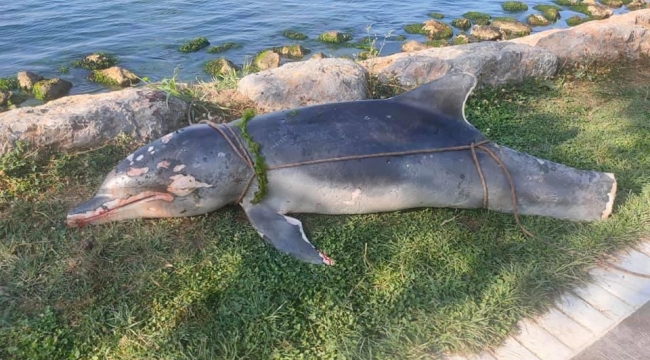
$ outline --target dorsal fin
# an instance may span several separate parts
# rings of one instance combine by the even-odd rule
[[[452,119],[457,119],[469,123],[465,117],[464,110],[465,104],[467,99],[477,83],[476,77],[468,73],[451,73],[440,78],[424,84],[412,90],[392,98],[394,101],[438,113],[446,116]]]

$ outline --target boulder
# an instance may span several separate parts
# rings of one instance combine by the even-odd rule
[[[301,59],[312,51],[298,44],[293,45],[287,45],[273,48],[272,50],[279,55],[294,59]]]
[[[471,23],[469,19],[461,18],[456,18],[451,21],[452,26],[462,30],[467,30],[471,27]]]
[[[34,84],[32,89],[32,93],[35,98],[39,100],[47,101],[56,99],[67,95],[72,87],[72,83],[62,79],[58,78],[49,79],[41,80]]]
[[[27,71],[17,72],[17,80],[20,88],[30,91],[35,83],[44,79],[43,77],[37,74]]]
[[[116,66],[114,66],[109,68],[101,70],[93,70],[88,78],[92,81],[108,85],[124,87],[130,86],[140,82],[140,78],[130,71],[126,69]]]
[[[610,17],[613,13],[612,9],[607,6],[602,5],[596,2],[596,0],[582,0],[582,4],[586,6],[590,16],[594,18],[602,19]]]
[[[470,31],[470,36],[471,36],[481,41],[492,41],[501,39],[502,33],[499,28],[493,26],[487,25],[474,25]]]
[[[629,10],[633,10],[644,9],[648,7],[648,2],[644,0],[633,0],[627,4],[626,7]]]
[[[453,34],[452,28],[448,25],[440,21],[431,19],[424,22],[423,24],[422,31],[431,39],[443,39],[450,38]]]
[[[233,63],[225,58],[218,58],[207,61],[204,65],[204,71],[209,75],[218,77],[229,73],[236,72],[240,69]]]
[[[406,52],[410,52],[423,50],[429,48],[429,46],[427,46],[417,41],[413,40],[411,40],[404,42],[401,46],[401,51]]]
[[[143,88],[131,88],[114,92],[86,95],[75,95],[52,101],[40,106],[14,109],[0,114],[0,156],[10,150],[17,141],[26,141],[34,148],[49,148],[55,150],[85,149],[97,147],[114,139],[117,134],[124,133],[138,140],[149,141],[157,138],[186,124],[187,103],[172,97],[168,99],[166,93]]]
[[[529,35],[532,31],[531,27],[527,26],[527,25],[513,19],[505,18],[507,19],[494,19],[490,25],[496,27],[503,33],[510,37],[519,37]]]
[[[100,52],[87,55],[83,59],[72,62],[72,66],[84,68],[84,69],[95,70],[107,69],[108,68],[116,65],[118,61],[116,57],[112,55]]]
[[[530,14],[526,19],[527,23],[532,26],[546,26],[550,24],[550,21],[542,15],[538,14]]]
[[[260,70],[265,70],[278,67],[280,63],[280,55],[271,50],[266,50],[261,52],[253,58],[252,64]]]
[[[457,35],[451,39],[450,43],[453,45],[458,45],[465,44],[469,43],[469,39],[467,35],[463,34],[459,34]]]
[[[440,48],[433,48],[411,53],[400,53],[389,56],[360,62],[369,71],[375,73],[384,81],[395,77],[404,87],[413,87],[441,77],[449,72],[459,71],[468,72],[474,74],[482,85],[488,84],[494,86],[510,82],[518,82],[530,77],[539,78],[547,78],[556,74],[558,64],[557,57],[547,50],[519,44],[513,44],[509,42],[483,42]]]
[[[267,111],[272,111],[325,103],[367,99],[366,83],[367,77],[367,71],[362,66],[349,59],[330,58],[325,59],[288,63],[278,68],[260,72],[246,76],[239,81],[238,91],[253,101],[261,108]]]
[[[555,29],[542,32],[527,37],[511,40],[510,42],[534,46],[548,50],[557,56],[561,63],[571,64],[596,61],[636,60],[644,56],[650,56],[650,10],[641,10],[611,17],[605,20],[593,21],[582,24],[569,29]]]
[[[322,52],[317,52],[313,54],[312,55],[309,59],[311,60],[315,60],[328,58],[328,56]]]

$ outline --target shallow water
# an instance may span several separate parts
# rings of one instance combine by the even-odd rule
[[[447,22],[469,10],[486,12],[494,16],[512,16],[521,20],[534,11],[533,5],[550,2],[528,1],[529,11],[512,14],[505,13],[501,8],[501,1],[476,1],[469,4],[448,0],[401,3],[392,1],[313,0],[308,2],[295,0],[260,1],[158,0],[115,0],[107,1],[85,0],[29,0],[15,1],[2,0],[0,7],[0,77],[14,76],[17,71],[29,70],[47,77],[57,76],[74,82],[72,93],[84,93],[100,91],[104,88],[85,80],[86,70],[70,68],[69,74],[59,74],[58,69],[91,52],[104,51],[118,56],[121,65],[140,75],[156,80],[172,76],[175,68],[179,66],[179,78],[184,81],[210,78],[202,70],[203,62],[223,55],[235,63],[241,64],[262,49],[295,42],[280,36],[283,30],[290,29],[306,33],[311,39],[299,43],[314,51],[322,51],[328,54],[354,54],[360,50],[325,45],[314,40],[319,33],[330,30],[350,31],[356,39],[368,35],[367,27],[371,24],[370,35],[379,37],[380,41],[389,32],[393,35],[406,35],[408,39],[424,40],[423,36],[405,34],[402,25],[428,20],[427,14],[434,11],[443,13]],[[205,49],[197,53],[184,54],[177,51],[177,47],[185,41],[199,36],[206,36],[213,46],[230,41],[240,43],[244,47],[219,54],[208,54]],[[382,55],[399,52],[401,41],[387,41],[382,50]],[[563,11],[561,20],[549,27],[533,29],[539,31],[555,27],[566,27],[565,19],[575,14],[570,11]],[[622,13],[625,9],[615,9],[615,13]]]

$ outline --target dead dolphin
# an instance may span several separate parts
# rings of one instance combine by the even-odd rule
[[[332,264],[331,260],[315,248],[306,237],[300,221],[285,214],[294,213],[349,214],[384,212],[423,207],[485,208],[502,212],[514,212],[510,182],[501,167],[507,168],[516,192],[518,213],[547,216],[578,221],[590,221],[607,218],[611,212],[616,190],[614,174],[576,169],[530,156],[490,142],[465,119],[464,110],[466,99],[477,83],[475,77],[467,73],[451,74],[390,99],[346,102],[312,106],[257,116],[247,121],[245,134],[240,129],[241,119],[222,125],[197,124],[175,131],[137,150],[122,161],[110,172],[94,197],[71,210],[67,217],[67,224],[73,227],[126,219],[192,216],[216,210],[230,203],[239,203],[253,226],[263,238],[279,250],[309,263]],[[262,188],[252,166],[254,156],[242,138],[246,133],[254,140],[266,165],[267,193],[259,202],[254,201],[254,194]]]

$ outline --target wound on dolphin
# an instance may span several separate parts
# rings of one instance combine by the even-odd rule
[[[167,135],[134,152],[137,156],[137,169],[150,168],[158,171],[129,176],[133,154],[126,158],[109,173],[93,198],[69,211],[67,220],[68,226],[80,226],[128,219],[193,216],[215,211],[229,204],[237,204],[242,207],[251,225],[265,241],[280,251],[307,263],[332,265],[333,261],[309,241],[301,222],[288,215],[299,213],[338,214],[364,214],[427,207],[446,207],[464,209],[483,208],[494,211],[513,213],[519,225],[519,215],[543,216],[576,221],[598,221],[610,217],[616,193],[614,174],[574,168],[535,157],[491,142],[465,118],[465,101],[476,85],[476,77],[465,73],[451,73],[398,96],[381,100],[367,100],[318,105],[254,116],[250,112],[242,118],[226,124],[203,123],[189,126]]]

